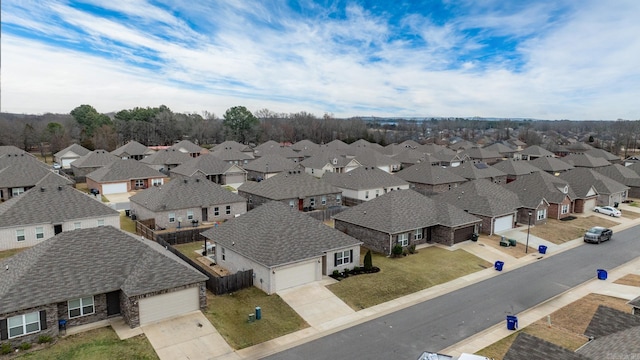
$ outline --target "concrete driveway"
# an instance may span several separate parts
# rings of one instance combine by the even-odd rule
[[[212,359],[225,356],[225,359],[239,359],[232,348],[225,341],[201,311],[197,311],[185,315],[148,325],[142,326],[142,330],[158,355],[160,359],[166,360],[193,359]]]

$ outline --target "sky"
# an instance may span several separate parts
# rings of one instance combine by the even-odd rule
[[[201,114],[206,111],[221,117],[228,108],[243,105],[253,112],[264,108],[276,113],[308,112],[320,117],[327,113],[337,117],[369,116],[416,117],[485,117],[588,120],[640,120],[640,0],[489,0],[377,1],[185,0],[165,1],[129,0],[103,1],[1,0],[0,111],[31,114],[67,113],[81,104],[93,105],[101,114],[132,108],[165,105],[177,112]]]

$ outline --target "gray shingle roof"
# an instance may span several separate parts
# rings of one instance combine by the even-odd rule
[[[75,184],[74,181],[66,177],[60,175],[54,172],[50,172],[38,181],[35,185],[39,187],[46,186],[69,185]]]
[[[319,145],[309,140],[304,139],[306,140],[303,140],[299,141],[292,145],[292,149],[296,151],[301,151],[310,148],[319,148]]]
[[[518,176],[532,173],[542,171],[542,170],[532,165],[527,161],[508,159],[510,160],[504,160],[497,163],[492,166],[508,175]]]
[[[485,148],[474,147],[463,151],[461,154],[469,156],[469,158],[474,159],[486,159],[503,158],[502,154],[498,153],[497,151],[493,151]]]
[[[397,173],[395,175],[409,182],[432,185],[467,182],[467,179],[439,166],[433,166],[427,163],[420,163],[404,169]]]
[[[412,190],[395,190],[346,210],[334,216],[335,219],[391,234],[395,234],[440,224],[444,226],[454,227],[481,221],[476,217],[464,211],[449,204],[427,197]]]
[[[507,190],[504,186],[498,185],[486,179],[480,179],[464,183],[449,191],[433,196],[434,200],[447,202],[470,213],[492,217],[504,215],[512,213],[522,206],[517,195],[511,191]]]
[[[138,179],[161,178],[165,176],[163,174],[145,164],[132,159],[119,159],[86,175],[86,177],[97,182],[125,181],[127,180]]]
[[[637,297],[629,301],[628,304],[632,306],[633,307],[640,308],[640,296]]]
[[[324,173],[322,180],[336,187],[343,189],[347,189],[360,190],[378,188],[391,188],[399,186],[407,186],[410,184],[401,178],[374,167],[370,167],[362,166],[350,171],[346,173],[340,173],[328,172]]]
[[[274,200],[295,199],[328,194],[342,194],[341,190],[300,170],[284,171],[258,183],[249,181],[242,184],[237,190]]]
[[[630,313],[621,311],[616,309],[601,305],[599,305],[584,334],[589,337],[599,338],[600,337],[609,335],[634,327],[640,327],[640,316],[636,316]],[[636,343],[640,346],[640,340]]]
[[[225,141],[213,147],[211,150],[212,151],[222,150],[227,149],[232,149],[243,152],[248,152],[252,151],[250,147],[246,145],[239,143],[235,141]]]
[[[5,202],[0,204],[0,227],[36,224],[55,224],[76,219],[81,219],[117,215],[118,212],[87,195],[69,186],[45,186],[32,189]]]
[[[105,166],[119,159],[118,157],[110,153],[105,150],[95,150],[73,161],[71,165],[77,168],[85,168],[100,167]]]
[[[3,272],[0,278],[0,314],[46,304],[63,301],[84,296],[105,293],[121,289],[128,297],[205,281],[206,277],[151,240],[143,240],[109,226],[95,228],[81,229],[65,232],[9,258],[0,261]]]
[[[516,150],[508,146],[498,142],[499,143],[494,143],[490,145],[483,147],[482,149],[490,151],[499,153],[500,154],[511,154],[517,152]]]
[[[414,149],[404,149],[404,150],[392,156],[392,158],[404,164],[416,164],[425,162],[431,164],[439,163],[441,161],[432,156]]]
[[[594,360],[609,359],[613,359],[612,355],[615,355],[617,359],[632,359],[640,353],[640,326],[636,326],[613,334],[594,339],[577,350],[576,352],[589,358]]]
[[[600,158],[602,158],[609,161],[620,161],[621,159],[620,157],[613,154],[602,149],[599,149],[596,148],[585,151],[585,154],[587,154],[593,157]]]
[[[8,154],[21,154],[26,153],[25,151],[15,146],[11,145],[4,145],[0,146],[0,157],[1,157]]]
[[[201,147],[188,140],[183,140],[171,146],[170,149],[174,149],[182,152],[191,153],[201,153],[204,149]]]
[[[634,163],[626,167],[636,172],[639,176],[640,174],[640,162],[636,162],[638,163]]]
[[[517,194],[522,204],[530,208],[536,208],[542,199],[546,199],[550,203],[561,204],[567,196],[572,200],[576,200],[577,196],[567,181],[544,172],[539,171],[531,174],[521,176],[517,179],[505,185],[505,188]],[[566,193],[562,192],[566,189]]]
[[[174,149],[165,149],[157,152],[139,161],[145,164],[154,165],[160,165],[164,166],[173,165],[179,165],[189,161],[193,158],[187,154]]]
[[[476,163],[466,162],[458,166],[446,168],[450,171],[455,174],[463,177],[470,180],[479,179],[494,178],[492,177],[506,176],[505,173],[491,166],[484,163]]]
[[[559,177],[567,181],[574,190],[578,197],[584,197],[592,185],[599,194],[609,195],[629,190],[629,187],[626,186],[589,168],[576,168],[574,169],[560,174]]]
[[[328,164],[334,167],[343,167],[347,165],[351,160],[341,155],[335,151],[325,149],[321,151],[316,151],[314,155],[302,161],[301,164],[306,168],[310,168],[319,169],[323,167]],[[336,163],[333,163],[334,159]]]
[[[219,226],[205,231],[202,235],[226,247],[231,248],[242,255],[268,267],[272,267],[300,261],[321,256],[327,251],[355,246],[363,243],[356,239],[339,231],[325,225],[321,222],[280,202],[269,202],[254,209],[240,216],[223,223]]]
[[[206,175],[218,175],[225,174],[233,165],[209,153],[190,159],[170,171],[173,173],[180,174],[186,176],[192,176],[199,172]]]
[[[141,191],[130,197],[130,201],[154,212],[161,211],[193,208],[194,207],[205,207],[222,204],[245,203],[246,199],[203,177],[196,177],[185,179],[178,179],[170,181],[160,186],[154,186]]]
[[[0,157],[0,188],[23,187],[28,187],[34,185],[52,172],[47,165],[26,153],[19,154],[11,153]]]
[[[324,145],[328,148],[334,150],[347,149],[349,148],[349,145],[340,140],[336,139]]]
[[[82,146],[78,144],[73,144],[54,154],[54,157],[60,157],[64,155],[69,152],[72,152],[80,156],[83,156],[88,154],[92,151],[88,149],[87,149]]]
[[[577,154],[571,154],[561,158],[561,160],[570,164],[576,167],[582,167],[593,168],[607,166],[611,164],[610,162],[603,158],[598,157],[594,157],[585,153],[579,153]]]
[[[503,358],[503,360],[549,360],[553,359],[572,360],[589,360],[589,358],[571,351],[567,349],[546,341],[524,332],[520,332]]]
[[[530,155],[538,157],[553,157],[554,155],[553,153],[537,145],[532,145],[522,150],[521,153],[523,155]]]
[[[594,168],[595,171],[610,178],[623,184],[632,187],[640,187],[640,176],[634,171],[628,167],[618,164],[614,164],[602,167]]]
[[[113,154],[120,157],[124,155],[133,156],[142,156],[153,153],[155,152],[144,145],[134,140],[132,140],[127,143],[123,145],[111,152]]]
[[[574,168],[574,166],[554,157],[548,157],[540,157],[536,159],[529,162],[532,165],[544,171],[549,172],[559,172],[569,170]]]
[[[211,152],[211,156],[212,155],[221,159],[225,161],[237,161],[250,160],[254,159],[253,155],[249,155],[248,153],[244,152],[231,148],[227,148],[225,149],[218,149]]]
[[[576,142],[567,146],[567,149],[571,151],[581,152],[589,150],[594,148],[592,146],[581,142]]]
[[[273,173],[285,171],[294,169],[298,164],[291,160],[280,155],[276,154],[267,154],[243,166],[244,169],[254,171],[265,173]]]
[[[355,158],[358,162],[364,166],[372,166],[376,167],[385,166],[395,166],[399,167],[401,164],[400,162],[394,159],[380,153],[377,151],[365,150],[359,152]]]

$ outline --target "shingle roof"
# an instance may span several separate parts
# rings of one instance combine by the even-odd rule
[[[589,358],[594,360],[611,359],[612,354],[615,354],[617,359],[632,359],[640,353],[640,326],[636,326],[613,334],[594,339],[577,350],[576,352]],[[631,316],[639,317],[634,315]]]
[[[305,139],[297,142],[292,145],[292,149],[296,151],[301,151],[310,148],[319,148],[319,145],[309,140]]]
[[[523,155],[530,155],[540,157],[553,157],[554,155],[553,153],[537,145],[532,145],[522,150],[521,153]]]
[[[430,155],[424,153],[420,151],[412,149],[405,149],[400,152],[392,156],[392,158],[401,163],[408,164],[415,164],[425,162],[431,164],[438,163],[441,161]]]
[[[304,198],[311,196],[330,194],[342,194],[341,190],[325,182],[299,170],[284,171],[264,181],[257,183],[249,181],[240,186],[237,190],[274,200],[278,200]]]
[[[633,307],[640,308],[640,296],[637,297],[629,301],[628,304],[632,306]]]
[[[54,157],[59,157],[64,155],[69,152],[73,152],[79,156],[83,156],[88,154],[92,151],[88,149],[87,149],[82,146],[78,144],[73,144],[54,154]]]
[[[324,145],[330,149],[336,150],[343,149],[348,149],[349,147],[349,145],[340,140],[336,139]]]
[[[527,161],[508,159],[510,160],[504,160],[497,163],[492,166],[508,175],[519,176],[533,173],[542,171],[542,170],[532,165]]]
[[[558,204],[562,203],[567,196],[573,201],[577,196],[570,186],[568,182],[545,172],[538,171],[534,173],[520,176],[519,178],[505,185],[505,188],[517,194],[522,204],[529,208],[537,208],[543,198],[549,203],[553,203]],[[566,188],[567,192],[563,192]]]
[[[86,177],[97,182],[126,181],[126,180],[139,179],[160,178],[165,176],[163,174],[143,163],[132,159],[119,159],[86,175]]]
[[[636,172],[639,176],[640,174],[640,162],[636,162],[638,163],[634,163],[626,167]]]
[[[65,232],[9,258],[0,261],[3,272],[0,278],[0,314],[41,305],[64,301],[89,295],[100,294],[121,289],[128,297],[205,281],[206,277],[154,242],[147,240],[143,240],[109,226],[105,226]]]
[[[395,190],[346,210],[334,216],[335,219],[391,234],[399,233],[430,226],[439,225],[455,227],[480,221],[477,217],[469,214],[464,211],[449,204],[427,197],[412,190]]]
[[[582,167],[593,168],[607,166],[611,164],[610,162],[603,158],[598,157],[594,157],[585,153],[580,153],[576,154],[570,154],[560,159],[576,167]]]
[[[632,187],[640,187],[640,176],[634,171],[628,167],[618,164],[614,164],[602,167],[594,168],[595,171],[610,178],[623,184]]]
[[[142,156],[153,153],[155,152],[144,145],[134,140],[132,140],[127,143],[123,145],[111,152],[113,154],[120,157],[124,155],[135,156]]]
[[[0,157],[0,188],[25,187],[32,186],[52,172],[47,165],[26,153],[19,154],[11,153]]]
[[[36,186],[41,187],[43,186],[72,185],[76,183],[74,181],[66,177],[60,175],[54,172],[50,172],[46,175],[35,184]]]
[[[322,256],[328,251],[363,244],[352,237],[325,225],[321,222],[285,204],[272,201],[228,221],[215,228],[204,231],[202,235],[226,247],[231,248],[242,255],[268,267],[282,265]]]
[[[549,172],[559,172],[569,170],[574,168],[574,166],[557,158],[543,156],[545,157],[540,157],[536,159],[529,162],[532,165],[544,171]]]
[[[366,151],[360,151],[355,158],[358,162],[364,166],[372,166],[376,167],[385,166],[400,166],[401,164],[400,162],[394,159],[384,155],[376,151],[364,150]]]
[[[110,153],[105,150],[95,150],[73,161],[71,165],[77,168],[84,168],[101,167],[110,164],[110,163],[119,159],[118,157]]]
[[[439,166],[433,166],[427,163],[420,163],[402,170],[394,175],[397,176],[409,182],[432,185],[467,182],[467,179]]]
[[[580,142],[576,142],[567,146],[567,150],[574,151],[586,151],[594,148],[590,145]]]
[[[249,155],[248,153],[244,152],[231,148],[227,148],[225,149],[218,149],[211,152],[211,156],[212,155],[221,159],[225,161],[237,161],[250,160],[254,159],[253,155]]]
[[[467,162],[455,167],[448,167],[447,169],[453,173],[460,176],[470,180],[491,178],[501,176],[506,176],[505,173],[491,166],[484,163],[476,163]]]
[[[179,151],[175,149],[164,149],[157,152],[139,161],[145,164],[154,165],[160,165],[164,166],[171,165],[179,165],[189,161],[193,158],[185,153]]]
[[[586,195],[592,185],[599,194],[609,195],[625,191],[629,189],[626,185],[622,184],[591,169],[585,168],[577,168],[560,174],[559,177],[567,181],[579,197]]]
[[[8,154],[21,154],[26,153],[25,151],[15,146],[11,145],[4,145],[0,146],[0,157],[1,157]]]
[[[447,202],[470,213],[493,217],[513,213],[521,206],[520,200],[516,194],[502,186],[485,179],[480,179],[464,183],[449,191],[433,196],[434,200]]]
[[[511,346],[503,358],[503,360],[548,360],[552,359],[573,360],[589,360],[589,358],[571,351],[562,347],[546,341],[524,332],[519,332]]]
[[[246,145],[239,143],[235,141],[232,141],[228,140],[230,141],[225,141],[215,146],[210,150],[213,151],[228,149],[232,149],[243,152],[247,152],[252,151],[250,147]]]
[[[597,338],[613,334],[620,331],[635,327],[640,327],[640,316],[635,316],[632,314],[608,307],[607,306],[599,305],[584,334],[585,336]],[[638,344],[640,347],[640,338]]]
[[[334,151],[330,150],[325,150],[323,151],[318,151],[312,156],[302,161],[301,164],[306,168],[310,168],[319,169],[323,167],[328,164],[334,167],[343,167],[347,165],[352,160],[345,157]],[[332,162],[335,160],[335,164]]]
[[[613,154],[602,149],[599,149],[596,148],[585,151],[585,154],[587,154],[593,157],[600,158],[602,158],[609,161],[620,161],[621,159],[620,157]]]
[[[362,166],[348,172],[344,173],[325,172],[322,178],[322,180],[332,185],[342,189],[362,190],[376,188],[391,188],[399,186],[407,186],[410,184],[401,178],[374,167],[370,167]]]
[[[291,160],[280,155],[276,154],[267,154],[255,160],[250,163],[243,166],[245,170],[249,170],[254,171],[265,173],[273,173],[285,171],[294,169],[298,164]]]
[[[302,156],[291,148],[292,147],[281,146],[278,143],[266,145],[266,143],[261,147],[256,147],[254,150],[254,155],[256,158],[265,156],[271,154],[279,155],[279,156],[290,159],[296,159]]]
[[[508,146],[498,142],[484,147],[482,149],[489,151],[496,152],[500,154],[511,154],[517,152],[516,150]]]
[[[189,153],[201,153],[204,149],[201,147],[188,140],[183,140],[171,146],[170,149],[174,149],[182,152]]]
[[[130,201],[154,212],[161,211],[193,208],[194,207],[206,207],[219,204],[244,203],[246,199],[224,188],[220,185],[212,182],[203,177],[198,176],[188,179],[178,179],[170,181],[160,186],[154,186],[141,191],[130,197]]]
[[[191,158],[185,162],[171,170],[172,173],[188,176],[194,176],[198,171],[206,175],[216,175],[225,174],[234,165],[209,153],[193,158]]]
[[[55,224],[77,219],[81,219],[117,215],[118,212],[87,195],[69,186],[58,185],[60,186],[45,186],[32,189],[5,202],[0,204],[0,228],[20,225],[41,224]]]

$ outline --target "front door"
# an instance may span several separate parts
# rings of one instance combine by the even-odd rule
[[[56,235],[62,232],[62,224],[58,224],[54,225],[54,235]]]
[[[117,315],[121,313],[120,306],[120,302],[119,291],[114,291],[106,294],[107,300],[107,316]]]
[[[203,222],[208,221],[208,208],[202,208],[202,220]]]
[[[303,199],[299,199],[299,201],[298,205],[299,211],[303,211],[303,201],[304,201]]]

